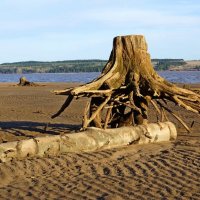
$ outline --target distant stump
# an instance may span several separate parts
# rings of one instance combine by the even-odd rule
[[[25,76],[22,76],[19,80],[18,86],[35,86],[36,84],[27,80]]]

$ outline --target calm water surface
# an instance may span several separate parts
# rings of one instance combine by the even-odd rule
[[[29,81],[34,82],[81,82],[85,83],[90,81],[97,77],[101,73],[97,72],[92,72],[88,73],[43,73],[23,74],[0,74],[0,82],[18,82],[21,76],[25,76]],[[200,71],[161,71],[163,72],[158,72],[160,75],[166,79],[171,82],[186,83],[200,83]]]

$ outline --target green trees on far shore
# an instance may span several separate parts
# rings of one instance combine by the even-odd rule
[[[105,66],[107,62],[108,61],[104,60],[92,59],[94,60],[78,60],[58,61],[50,62],[30,61],[24,62],[6,63],[0,64],[0,73],[31,73],[64,73],[85,72],[101,72],[104,66]],[[164,70],[168,70],[173,66],[180,66],[186,64],[186,62],[182,59],[152,59],[152,63],[156,71]],[[196,66],[195,70],[200,70],[200,66]]]
[[[165,70],[169,70],[171,66],[180,66],[186,64],[186,62],[182,59],[152,59],[152,61],[154,64],[155,71],[156,70],[160,71]]]
[[[105,65],[107,61],[105,60],[72,60],[68,61],[62,61],[48,62],[44,62],[30,61],[26,62],[8,63],[4,63],[0,65],[0,73],[63,73],[82,72],[98,72],[102,71],[102,70]]]

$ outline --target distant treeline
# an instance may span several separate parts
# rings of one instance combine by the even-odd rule
[[[152,63],[153,63],[155,69],[159,71],[164,70],[169,70],[170,68],[171,67],[178,66],[186,64],[186,62],[182,59],[152,59]]]
[[[68,61],[64,61],[46,62],[30,61],[24,62],[8,63],[4,63],[0,65],[0,73],[59,73],[78,72],[98,72],[102,71],[102,70],[105,65],[107,61],[105,60],[70,60]]]
[[[74,60],[60,61],[48,62],[32,61],[22,62],[6,63],[0,64],[0,73],[57,73],[88,72],[101,72],[103,68],[106,64],[108,60],[102,60],[95,59],[91,60]],[[152,59],[152,63],[156,71],[157,70],[167,70],[172,66],[177,66],[185,64],[185,61],[182,59]]]
[[[200,66],[196,66],[195,65],[194,70],[200,71]]]

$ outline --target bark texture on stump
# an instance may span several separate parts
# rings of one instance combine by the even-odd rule
[[[100,76],[91,82],[78,87],[66,89],[67,90],[53,91],[59,95],[68,95],[67,99],[61,108],[52,118],[54,118],[61,114],[64,110],[70,104],[74,97],[91,97],[91,102],[86,107],[83,119],[83,129],[87,128],[89,125],[101,128],[125,126],[136,124],[144,124],[148,122],[148,106],[150,102],[153,105],[155,109],[161,116],[162,120],[167,119],[165,111],[171,113],[188,131],[189,129],[182,119],[169,109],[165,104],[167,100],[171,101],[182,107],[199,115],[200,111],[200,95],[192,91],[178,87],[167,81],[156,73],[151,63],[150,55],[147,51],[147,44],[143,35],[129,35],[127,36],[119,36],[114,38],[113,43],[113,48],[109,59]],[[102,110],[106,108],[107,110],[105,118],[102,117]]]

